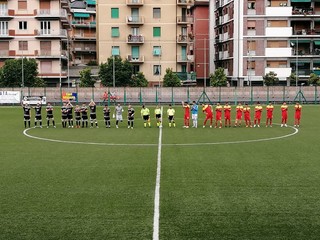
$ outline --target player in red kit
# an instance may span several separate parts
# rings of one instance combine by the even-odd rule
[[[231,127],[231,105],[230,107],[229,103],[226,103],[223,108],[224,108],[225,125],[226,128],[228,124],[229,127]]]
[[[202,104],[202,110],[206,115],[206,117],[203,124],[203,128],[205,128],[207,121],[210,120],[210,128],[212,128],[213,117],[213,113],[210,105],[206,104]]]
[[[241,103],[238,103],[237,107],[236,105],[236,114],[235,127],[239,126],[237,127],[241,126],[242,117],[243,111],[243,107]]]
[[[287,126],[287,120],[288,116],[287,111],[288,113],[288,107],[286,103],[287,102],[283,102],[283,104],[281,106],[281,115],[282,113],[281,127],[285,126],[286,128]]]
[[[222,128],[222,112],[223,108],[220,104],[219,101],[216,105],[216,106],[215,110],[216,114],[215,128],[217,128],[218,122],[220,123],[219,128]]]
[[[269,124],[270,127],[272,127],[273,113],[274,106],[270,103],[266,106],[267,115],[266,122],[266,126],[267,128]]]
[[[257,102],[257,105],[255,107],[254,112],[255,110],[254,121],[254,127],[260,127],[261,117],[262,111],[262,107],[260,103],[261,102]]]
[[[246,126],[247,127],[252,127],[251,123],[250,108],[246,102],[244,109],[243,107],[244,117],[244,118]]]
[[[184,126],[182,127],[186,128],[189,128],[190,114],[190,104],[189,106],[188,102],[182,102],[182,105],[184,109]]]
[[[301,112],[302,108],[301,104],[297,102],[295,106],[295,112],[294,121],[294,125],[295,127],[299,127],[300,126]]]

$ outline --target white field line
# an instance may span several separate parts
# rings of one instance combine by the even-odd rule
[[[154,211],[153,230],[153,240],[159,240],[159,229],[160,209],[160,187],[161,167],[161,160],[162,140],[162,127],[160,124],[159,131],[158,149],[157,160],[157,168],[156,181],[155,190],[154,207]],[[161,107],[161,117],[163,113],[163,107]]]
[[[277,140],[285,138],[290,137],[298,133],[299,131],[298,129],[292,126],[287,126],[290,128],[294,130],[294,132],[292,133],[276,137],[266,138],[256,139],[242,140],[236,141],[214,142],[192,143],[176,143],[160,144],[163,146],[195,146],[214,145],[233,144],[252,143],[257,142],[270,141]],[[136,143],[129,144],[131,143],[106,143],[88,142],[72,141],[53,139],[39,137],[28,134],[28,131],[33,128],[28,128],[23,131],[23,134],[27,137],[39,140],[53,142],[62,143],[77,144],[90,145],[111,146],[123,146],[144,147],[148,146],[150,147],[154,147],[159,145],[157,144]],[[158,130],[162,132],[162,129]],[[280,125],[278,124],[273,124],[276,125]]]

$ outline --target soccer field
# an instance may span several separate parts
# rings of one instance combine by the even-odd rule
[[[289,127],[280,128],[280,106],[275,106],[273,128],[264,128],[265,112],[263,112],[263,125],[259,128],[202,128],[204,115],[199,111],[199,128],[183,129],[183,107],[176,105],[176,128],[169,128],[167,119],[163,118],[163,129],[156,128],[154,117],[151,128],[144,128],[139,115],[140,107],[135,105],[136,112],[135,129],[127,129],[125,121],[116,129],[112,118],[110,130],[104,127],[102,109],[98,108],[99,128],[63,129],[60,123],[60,107],[55,107],[56,128],[33,128],[25,130],[23,124],[23,112],[21,107],[0,107],[1,150],[0,167],[0,239],[145,239],[154,239],[154,214],[159,212],[159,225],[155,235],[161,239],[238,239],[319,239],[320,233],[320,138],[319,129],[320,109],[319,105],[303,105],[301,127],[297,129],[293,127],[293,106],[289,105]],[[155,205],[156,181],[160,176],[159,208]],[[235,114],[233,105],[233,119]]]

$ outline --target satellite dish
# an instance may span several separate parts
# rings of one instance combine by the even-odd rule
[[[132,16],[128,17],[128,21],[131,22],[132,22],[132,17],[130,17]]]

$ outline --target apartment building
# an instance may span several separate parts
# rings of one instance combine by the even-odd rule
[[[97,54],[98,62],[102,63],[112,56],[118,56],[131,62],[133,66],[133,74],[140,72],[144,73],[151,86],[156,86],[161,85],[166,69],[170,67],[173,71],[186,76],[187,80],[195,69],[194,65],[192,25],[194,21],[193,15],[191,13],[191,8],[194,4],[194,0],[127,0],[111,1],[97,0]]]
[[[75,66],[94,65],[96,62],[96,0],[78,0],[76,1],[71,1],[70,5],[71,17],[71,23],[72,29],[70,33],[71,41],[70,47],[71,61],[71,65]]]
[[[67,31],[70,27],[70,23],[68,17],[70,7],[68,0],[2,0],[0,3],[0,65],[1,67],[6,59],[19,58],[35,58],[39,67],[39,76],[46,81],[48,86],[56,86],[60,84],[66,84],[68,81],[67,72],[62,69],[66,69],[68,56],[67,51]]]
[[[320,44],[319,40],[320,34],[320,24],[319,20],[320,12],[320,2],[312,0],[215,0],[210,8],[212,13],[210,33],[211,38],[214,39],[211,43],[211,55],[215,60],[209,64],[211,72],[218,67],[223,67],[229,79],[233,85],[243,86],[250,85],[263,85],[262,76],[271,71],[275,72],[279,78],[282,85],[289,85],[291,81],[287,80],[291,73],[296,74],[296,81],[294,84],[299,85],[308,79],[310,73],[320,68]]]

